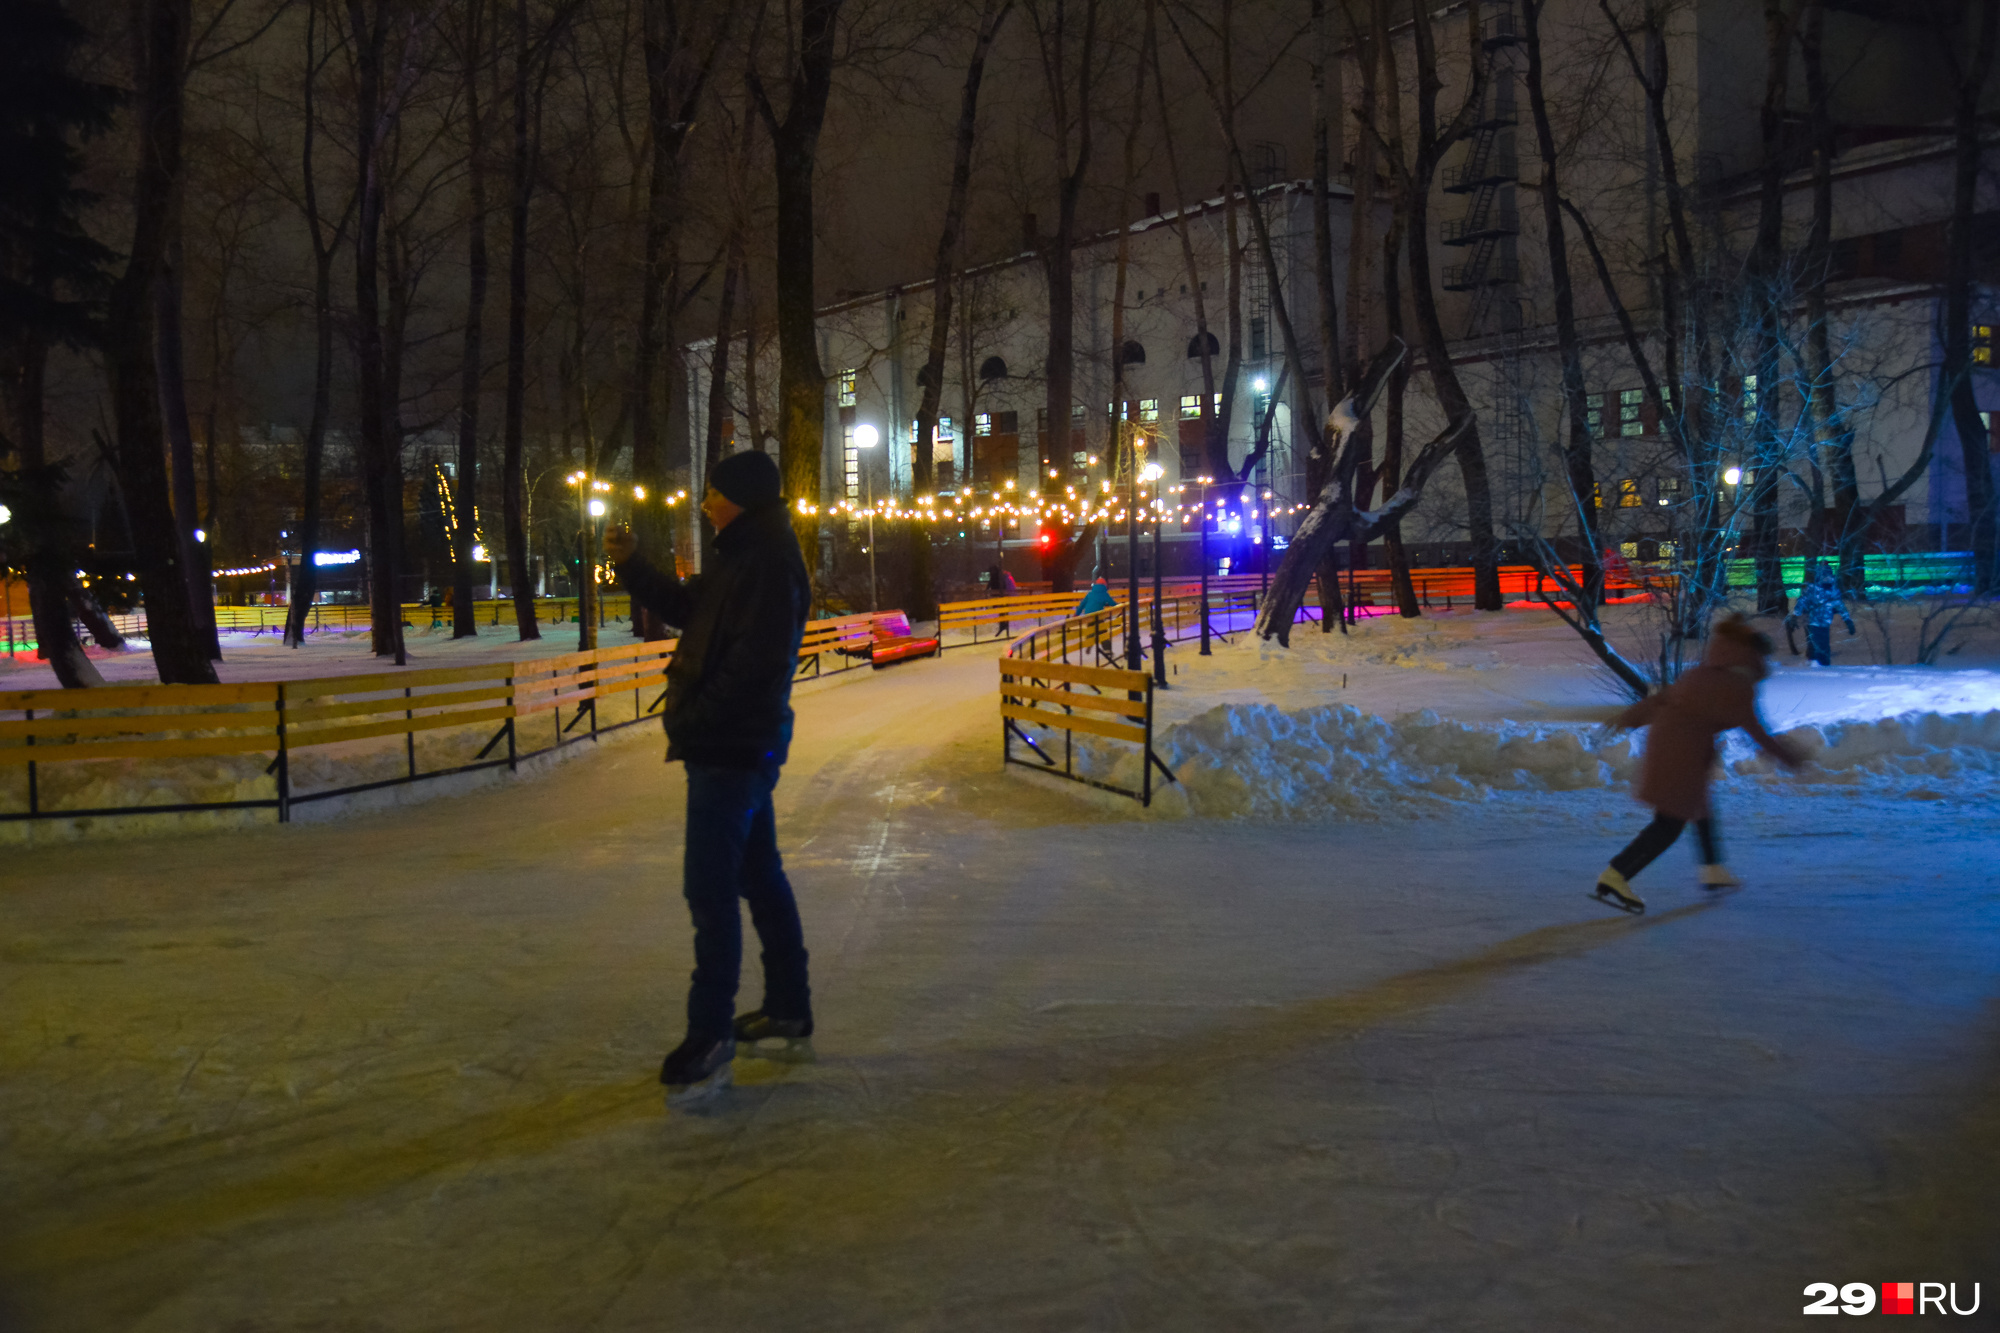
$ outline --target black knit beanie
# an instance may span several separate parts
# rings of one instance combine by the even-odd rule
[[[745,511],[751,511],[777,504],[781,499],[781,480],[777,464],[766,454],[756,450],[729,455],[720,460],[710,472],[707,484]]]

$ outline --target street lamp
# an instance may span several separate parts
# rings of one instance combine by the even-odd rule
[[[1166,688],[1164,653],[1165,645],[1162,605],[1161,531],[1164,517],[1160,502],[1158,482],[1163,475],[1163,468],[1157,463],[1148,463],[1143,471],[1143,479],[1154,484],[1152,641],[1154,658],[1153,670],[1156,687]]]
[[[1205,656],[1212,655],[1210,641],[1209,562],[1208,548],[1209,494],[1212,483],[1212,477],[1204,475],[1197,478],[1200,501],[1200,584],[1199,611],[1201,622],[1199,655]]]
[[[874,531],[874,512],[872,496],[872,474],[867,466],[863,465],[861,469],[864,477],[865,492],[868,516],[868,543],[870,586],[870,613],[877,611],[876,557]],[[857,450],[870,450],[879,443],[879,432],[872,424],[862,423],[854,428],[854,442]]]

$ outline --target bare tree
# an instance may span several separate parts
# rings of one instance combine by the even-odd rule
[[[1402,485],[1375,510],[1367,510],[1358,503],[1355,482],[1361,463],[1360,449],[1354,442],[1356,426],[1373,408],[1397,363],[1407,354],[1403,344],[1391,340],[1354,382],[1351,393],[1328,416],[1326,437],[1336,456],[1330,477],[1301,522],[1282,561],[1272,575],[1269,591],[1259,608],[1254,628],[1258,637],[1288,645],[1293,620],[1328,548],[1341,540],[1364,544],[1416,505],[1429,478],[1470,425],[1470,416],[1456,417],[1412,458],[1403,473]]]
[[[800,0],[797,32],[786,31],[786,102],[782,114],[753,66],[750,86],[773,142],[777,213],[776,281],[780,366],[780,465],[786,492],[796,506],[817,508],[824,441],[825,377],[819,358],[815,312],[813,180],[819,139],[831,90],[837,29],[844,0]],[[817,524],[802,513],[794,520],[802,529]]]
[[[464,12],[460,50],[467,143],[467,292],[461,349],[457,462],[454,488],[458,523],[453,536],[453,638],[477,636],[473,571],[479,472],[479,412],[483,389],[483,326],[489,274],[487,242],[486,121],[481,99],[481,75],[485,62],[487,0],[469,0]]]
[[[1416,82],[1416,137],[1411,158],[1399,156],[1389,159],[1407,203],[1406,239],[1410,293],[1429,377],[1446,419],[1466,423],[1453,446],[1465,493],[1477,610],[1500,610],[1502,603],[1498,575],[1499,548],[1493,525],[1490,484],[1480,438],[1467,395],[1451,359],[1438,308],[1430,258],[1428,212],[1430,187],[1447,151],[1469,136],[1485,100],[1486,66],[1480,55],[1480,10],[1476,1],[1467,8],[1466,23],[1471,81],[1464,101],[1448,123],[1439,124],[1437,101],[1442,89],[1430,12],[1422,4],[1412,9],[1411,26]]]
[[[920,495],[934,487],[934,453],[953,305],[953,272],[961,264],[965,215],[977,135],[979,100],[989,54],[1015,0],[982,0],[967,61],[954,142],[953,168],[933,271],[932,312],[925,363],[918,377],[923,392],[918,406],[913,481]],[[910,525],[911,542],[909,614],[918,621],[935,618],[937,600],[932,571],[930,532],[920,521]],[[972,418],[967,414],[961,429],[972,430]]]
[[[643,6],[642,48],[646,75],[648,152],[640,303],[633,361],[630,400],[633,478],[654,500],[635,511],[635,527],[641,543],[665,551],[671,540],[664,500],[670,489],[668,468],[660,433],[666,402],[655,403],[665,350],[675,345],[674,318],[683,301],[681,242],[686,220],[684,161],[687,143],[715,69],[732,32],[735,6],[699,0],[663,0]],[[666,630],[648,615],[634,624],[649,638],[664,637]]]
[[[1027,16],[1034,33],[1049,115],[1057,194],[1056,223],[1052,233],[1036,238],[1047,285],[1048,307],[1044,424],[1040,445],[1043,464],[1038,470],[1038,489],[1051,493],[1049,472],[1070,454],[1074,403],[1074,251],[1079,204],[1091,166],[1095,130],[1097,82],[1104,71],[1105,54],[1099,38],[1099,0],[1073,0],[1081,14],[1072,14],[1072,0],[1028,0]],[[1066,527],[1041,552],[1043,568],[1060,591],[1067,588],[1079,542]]]
[[[197,619],[187,576],[187,559],[171,502],[161,410],[161,377],[157,358],[158,286],[167,267],[175,193],[183,171],[184,79],[189,39],[188,0],[141,0],[132,7],[134,94],[132,105],[139,155],[132,179],[133,226],[125,270],[113,286],[103,342],[117,437],[115,461],[133,542],[139,583],[144,594],[156,666],[162,683],[212,683],[216,678],[207,641]]]
[[[1996,496],[1990,459],[1971,377],[1971,300],[1973,287],[1975,212],[1981,157],[1981,102],[1993,67],[2000,28],[2000,0],[1976,0],[1966,5],[1929,0],[1927,8],[1943,68],[1950,74],[1953,99],[1953,205],[1948,231],[1942,381],[1961,450],[1975,589],[1989,595],[2000,588],[2000,540],[1996,540]]]
[[[1582,347],[1577,323],[1566,228],[1562,208],[1558,155],[1546,86],[1541,24],[1548,0],[1523,0],[1524,37],[1527,54],[1526,82],[1541,165],[1539,190],[1549,267],[1549,285],[1555,313],[1567,443],[1563,450],[1569,493],[1585,500],[1574,507],[1583,559],[1583,575],[1576,602],[1579,613],[1594,609],[1603,597],[1603,572],[1598,553],[1601,545],[1594,500],[1597,490],[1592,454],[1594,440],[1588,417]]]

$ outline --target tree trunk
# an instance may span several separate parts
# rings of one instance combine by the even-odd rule
[[[638,321],[630,399],[634,482],[646,488],[648,501],[634,508],[634,530],[642,547],[664,561],[671,560],[672,520],[668,504],[670,475],[662,447],[660,424],[673,394],[656,406],[655,391],[672,380],[662,376],[663,351],[674,343],[674,292],[679,270],[679,230],[683,183],[679,155],[687,133],[686,117],[675,80],[686,60],[679,7],[668,2],[643,6],[642,50],[646,74],[650,151]],[[634,605],[634,631],[651,641],[667,638],[667,627],[648,611]]]
[[[398,548],[389,495],[390,451],[401,444],[390,440],[385,393],[380,273],[380,251],[385,195],[381,158],[388,137],[381,77],[390,20],[382,13],[370,19],[363,0],[347,0],[355,74],[357,214],[354,268],[360,462],[367,510],[372,648],[376,656],[393,656],[400,667],[406,660],[401,629]]]
[[[460,409],[454,501],[457,524],[453,537],[453,638],[473,637],[478,634],[473,552],[477,533],[478,471],[478,428],[482,379],[483,316],[488,282],[488,257],[486,240],[485,127],[480,101],[479,73],[485,0],[473,0],[466,8],[465,87],[468,138],[467,161],[469,201],[467,248],[468,289],[460,371]]]
[[[733,416],[727,390],[730,354],[729,348],[736,293],[742,273],[742,259],[732,241],[732,251],[726,265],[718,300],[716,337],[711,361],[706,423],[704,433],[702,478],[709,477],[722,457],[724,421]],[[715,534],[704,513],[700,521],[701,540],[704,553],[703,568],[709,568],[708,559],[713,552]]]
[[[301,163],[303,209],[314,254],[314,284],[315,368],[312,404],[304,443],[299,563],[290,583],[285,643],[295,649],[304,642],[307,618],[317,593],[317,567],[313,561],[320,541],[322,474],[325,435],[329,415],[334,348],[333,263],[347,219],[345,215],[329,243],[319,210],[315,162],[317,135],[316,80],[319,59],[315,47],[319,10],[316,0],[308,8]]]
[[[934,443],[940,411],[952,309],[952,272],[959,264],[965,212],[976,136],[978,105],[987,58],[998,32],[1012,8],[1013,0],[988,0],[983,8],[963,83],[951,181],[935,260],[932,286],[933,306],[917,421],[913,479],[918,495],[930,493],[934,486]],[[907,599],[909,616],[918,622],[934,619],[938,612],[932,567],[930,530],[920,521],[911,523],[911,584]],[[960,432],[971,433],[974,420],[969,415],[960,423]]]
[[[1216,378],[1206,294],[1193,245],[1185,204],[1187,197],[1171,127],[1173,117],[1166,95],[1154,21],[1155,5],[1149,1],[1147,8],[1148,55],[1153,72],[1157,108],[1172,186],[1177,204],[1174,229],[1178,237],[1195,318],[1194,341],[1202,383],[1201,405],[1204,417],[1221,415],[1216,407]],[[1204,456],[1210,477],[1223,480],[1233,475],[1228,461],[1226,423],[1221,434],[1220,468],[1217,464],[1216,438],[1212,422],[1204,422]],[[1228,254],[1237,254],[1233,192],[1225,187],[1225,231]],[[1234,303],[1236,277],[1229,278],[1228,294]],[[1179,355],[1177,347],[1170,350],[1170,355]]]
[[[139,153],[133,188],[134,224],[126,269],[112,289],[103,343],[117,443],[115,461],[131,533],[157,669],[162,683],[213,683],[216,678],[207,643],[195,617],[181,545],[170,503],[156,346],[157,285],[163,275],[174,194],[182,171],[183,81],[189,30],[188,0],[145,0],[134,7],[135,70],[134,122],[139,128]]]
[[[780,468],[802,546],[809,545],[808,566],[817,567],[818,516],[825,424],[825,375],[819,359],[816,307],[814,178],[818,144],[830,92],[838,21],[844,0],[801,0],[796,60],[785,117],[780,122],[765,98],[758,98],[773,140],[776,205],[776,291],[780,362]]]
[[[1954,117],[1953,206],[1948,233],[1944,352],[1941,380],[1949,389],[1952,422],[1959,440],[1965,482],[1969,541],[1974,563],[1973,587],[1986,596],[2000,588],[2000,543],[1996,542],[1996,500],[1992,456],[1974,394],[1970,340],[1974,271],[1974,225],[1981,160],[1979,111],[1982,95],[1995,58],[1996,32],[2000,32],[2000,0],[1981,0],[1965,8],[1967,26],[1978,24],[1955,92]]]
[[[76,543],[65,538],[70,526],[62,501],[63,469],[47,467],[44,443],[47,341],[34,330],[22,329],[0,353],[0,440],[12,443],[18,453],[18,470],[10,479],[7,497],[18,511],[17,520],[26,533],[25,573],[38,656],[49,661],[62,688],[86,688],[104,683],[76,635],[69,604],[75,587]]]
[[[1782,399],[1778,391],[1781,338],[1780,322],[1786,295],[1781,289],[1783,184],[1789,164],[1783,134],[1791,45],[1790,23],[1782,0],[1765,0],[1766,86],[1761,115],[1760,207],[1758,225],[1749,265],[1754,316],[1755,417],[1751,456],[1746,460],[1754,470],[1751,501],[1757,608],[1760,614],[1782,614],[1787,607],[1780,556],[1780,474],[1786,464],[1781,421]]]
[[[1428,216],[1429,191],[1444,152],[1466,135],[1484,97],[1485,67],[1479,55],[1477,28],[1471,30],[1473,80],[1464,105],[1451,127],[1440,133],[1436,124],[1436,98],[1441,89],[1429,12],[1420,5],[1411,14],[1417,68],[1419,135],[1416,163],[1404,185],[1408,198],[1407,248],[1414,309],[1427,366],[1441,410],[1451,421],[1466,420],[1466,428],[1457,435],[1453,453],[1460,469],[1467,507],[1467,522],[1474,576],[1474,608],[1493,611],[1503,609],[1498,576],[1499,548],[1493,525],[1490,485],[1476,421],[1472,420],[1468,398],[1451,361],[1436,301],[1429,249]]]
[[[1806,282],[1809,394],[1814,436],[1823,466],[1831,481],[1831,513],[1814,515],[1821,533],[1815,551],[1839,556],[1841,585],[1849,597],[1861,594],[1863,583],[1859,544],[1848,537],[1859,507],[1859,488],[1853,454],[1853,430],[1842,420],[1834,369],[1825,285],[1830,275],[1832,203],[1832,165],[1837,149],[1823,57],[1824,0],[1809,0],[1803,15],[1802,61],[1808,92],[1814,150],[1812,181],[1812,212],[1807,249]],[[1852,549],[1854,556],[1851,567],[1845,555]]]
[[[503,519],[519,641],[537,640],[541,637],[536,612],[531,550],[527,528],[523,436],[525,411],[528,222],[533,183],[530,136],[529,66],[531,58],[525,3],[516,9],[513,79],[513,139],[510,163],[507,357],[503,429]],[[639,448],[635,434],[635,458]]]
[[[1365,124],[1387,123],[1386,146],[1394,163],[1403,162],[1402,119],[1388,0],[1372,0],[1370,21],[1376,73],[1369,96],[1364,102]],[[1406,342],[1400,268],[1408,216],[1408,182],[1394,190],[1391,223],[1383,239],[1381,278],[1387,334],[1398,343]],[[1408,357],[1397,361],[1388,381],[1380,478],[1383,495],[1393,495],[1400,489],[1405,438],[1404,408],[1410,374]],[[1383,541],[1401,618],[1417,618],[1421,615],[1399,519],[1388,519],[1382,526]],[[1365,136],[1372,148],[1376,137],[1371,133]],[[1358,358],[1358,343],[1350,355]]]
[[[1602,604],[1605,579],[1600,559],[1602,539],[1598,529],[1598,497],[1592,454],[1594,443],[1589,427],[1581,340],[1578,331],[1564,220],[1561,208],[1557,154],[1545,91],[1540,19],[1548,0],[1524,0],[1527,64],[1526,81],[1542,169],[1539,189],[1550,269],[1550,286],[1555,309],[1568,445],[1563,451],[1569,493],[1572,497],[1582,548],[1582,591],[1591,609]]]
[[[168,445],[173,508],[181,537],[189,588],[189,600],[198,633],[205,639],[211,660],[222,660],[213,601],[212,566],[213,532],[207,532],[198,540],[195,531],[203,527],[195,475],[194,451],[185,387],[183,300],[184,289],[180,207],[178,196],[171,207],[165,266],[157,286],[157,361],[161,390],[161,409]],[[207,450],[210,465],[209,508],[212,514],[215,502],[214,439],[209,440]]]
[[[1093,149],[1099,5],[1096,0],[1085,0],[1081,43],[1074,90],[1070,88],[1068,19],[1059,5],[1050,23],[1035,17],[1041,65],[1054,127],[1053,145],[1058,186],[1056,227],[1040,248],[1048,289],[1048,337],[1045,364],[1045,421],[1037,488],[1044,497],[1062,497],[1061,473],[1067,471],[1073,450],[1074,370],[1074,256],[1078,211]],[[1076,552],[1082,545],[1065,525],[1041,551],[1041,564],[1055,591],[1066,591],[1073,583]]]

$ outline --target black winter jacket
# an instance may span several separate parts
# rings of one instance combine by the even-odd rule
[[[663,719],[669,744],[667,759],[745,769],[787,757],[794,716],[788,702],[810,600],[809,579],[785,508],[775,506],[738,516],[716,536],[714,568],[683,582],[670,571],[659,571],[638,554],[617,566],[619,577],[637,602],[682,631],[668,670]]]

